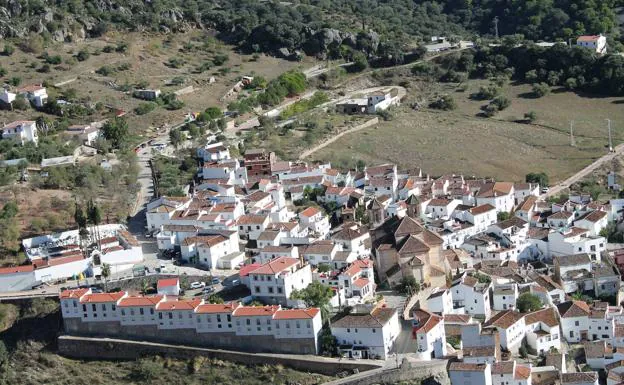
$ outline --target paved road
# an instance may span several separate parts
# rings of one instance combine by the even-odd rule
[[[613,152],[607,153],[580,171],[555,186],[551,187],[548,192],[542,195],[543,198],[546,198],[559,195],[564,190],[568,188],[575,183],[580,181],[606,163],[611,161],[615,158],[622,155],[624,152],[624,143],[615,147]]]

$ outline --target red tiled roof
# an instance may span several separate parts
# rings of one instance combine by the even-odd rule
[[[71,299],[73,298],[78,299],[87,293],[90,289],[86,288],[85,289],[65,290],[60,293],[60,299]]]
[[[308,217],[311,217],[320,213],[320,210],[315,207],[309,207],[307,208],[298,214],[300,215]]]
[[[4,274],[8,274],[21,273],[30,272],[34,271],[34,267],[31,263],[31,265],[26,265],[11,267],[0,268],[0,275]]]
[[[367,278],[359,278],[353,282],[353,284],[355,287],[362,288],[368,285],[369,281]]]
[[[286,270],[299,263],[299,259],[287,257],[279,257],[264,264],[257,269],[250,272],[250,273],[257,274],[274,275]]]
[[[244,265],[239,271],[239,276],[242,277],[246,276],[251,272],[258,269],[260,266],[261,268],[261,264],[260,264],[252,263],[254,264]]]
[[[231,313],[240,306],[240,303],[229,303],[225,304],[203,304],[199,305],[196,309],[196,313],[208,314],[221,313]]]
[[[194,299],[192,300],[181,300],[163,301],[159,302],[156,306],[156,310],[160,311],[179,310],[193,310],[201,303],[201,299]]]
[[[312,319],[320,312],[320,308],[310,308],[306,309],[291,309],[285,310],[287,309],[278,310],[275,314],[273,318],[277,320],[284,319]]]
[[[164,296],[160,295],[154,296],[129,296],[121,299],[117,306],[122,307],[127,307],[148,306],[153,306],[157,304],[162,300]]]
[[[125,292],[115,292],[113,293],[97,293],[87,294],[81,298],[80,303],[91,303],[112,302],[116,302],[126,294]]]
[[[280,306],[271,306],[258,307],[254,306],[246,306],[237,308],[234,312],[234,316],[273,316],[280,308]]]
[[[179,283],[179,279],[177,278],[169,278],[167,279],[162,279],[158,280],[157,284],[157,288],[159,289],[164,287],[177,286]]]

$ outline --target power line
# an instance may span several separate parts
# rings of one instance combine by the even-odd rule
[[[497,40],[499,39],[499,35],[498,24],[499,20],[498,16],[495,16],[494,19],[495,32],[495,36]]]
[[[576,145],[573,132],[574,122],[574,120],[571,120],[570,123],[570,145],[573,147],[577,146]]]
[[[609,147],[609,151],[612,152],[613,152],[612,140],[611,127],[611,120],[607,118],[606,120],[608,123],[608,133]]]

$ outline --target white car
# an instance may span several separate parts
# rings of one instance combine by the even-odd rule
[[[196,281],[191,283],[190,286],[191,289],[197,289],[204,288],[206,284],[204,282],[200,282]]]
[[[547,193],[549,190],[549,188],[547,187],[543,187],[541,191],[543,193]]]

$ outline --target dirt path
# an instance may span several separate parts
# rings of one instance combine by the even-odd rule
[[[570,187],[571,185],[580,181],[604,164],[611,161],[615,158],[624,154],[624,143],[615,147],[613,152],[606,154],[598,159],[575,174],[561,182],[557,185],[550,188],[548,192],[542,195],[542,197],[546,198],[558,195],[565,189]]]
[[[379,119],[376,117],[360,125],[355,126],[342,132],[331,138],[315,146],[310,149],[303,152],[299,157],[299,159],[303,159],[320,150],[330,144],[334,142],[343,136],[347,134],[353,133],[372,126],[378,123]]]

